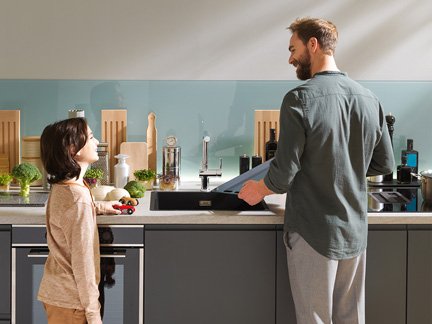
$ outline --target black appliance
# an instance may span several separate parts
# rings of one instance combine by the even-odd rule
[[[111,225],[109,226],[99,226],[100,249],[101,259],[101,280],[99,285],[101,308],[104,324],[143,324],[144,254],[144,225]],[[46,323],[46,316],[41,302],[37,301],[37,295],[44,268],[45,262],[49,252],[46,241],[46,229],[44,225],[13,225],[12,230],[12,286],[11,301],[12,324],[39,324]]]
[[[416,186],[390,187],[379,186],[368,188],[368,212],[402,212],[406,213],[413,212],[428,212],[432,211],[432,205],[423,201],[420,187]]]

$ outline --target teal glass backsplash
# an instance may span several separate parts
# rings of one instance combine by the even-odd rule
[[[128,141],[146,141],[147,116],[150,111],[156,112],[156,125],[158,132],[158,170],[161,171],[161,152],[166,136],[175,134],[182,151],[181,179],[199,180],[198,174],[201,158],[202,138],[205,134],[211,137],[209,148],[209,168],[217,168],[219,156],[223,159],[223,180],[227,180],[239,174],[239,156],[243,154],[253,155],[253,126],[255,109],[279,109],[282,99],[286,92],[301,83],[297,81],[126,81],[42,80],[0,80],[0,110],[21,109],[21,136],[39,135],[47,124],[67,117],[69,109],[84,109],[87,118],[96,136],[100,139],[100,109],[128,109],[127,134]],[[400,163],[400,152],[406,145],[406,138],[414,138],[414,147],[419,153],[419,170],[432,169],[431,124],[432,81],[360,81],[363,85],[372,90],[380,99],[387,114],[391,112],[396,118],[394,138],[395,160]]]

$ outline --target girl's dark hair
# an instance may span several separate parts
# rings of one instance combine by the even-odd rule
[[[85,146],[88,137],[87,133],[88,127],[86,120],[83,118],[69,118],[71,119],[62,120],[46,126],[41,136],[40,144],[41,148],[41,160],[46,171],[49,175],[48,182],[52,184],[79,177],[81,171],[81,167],[74,159],[75,155]]]

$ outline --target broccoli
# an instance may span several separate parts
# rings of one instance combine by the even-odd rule
[[[127,190],[132,198],[141,198],[143,197],[146,190],[144,186],[140,183],[136,181],[129,181],[124,187],[125,190]]]
[[[37,167],[29,163],[22,163],[14,166],[11,173],[13,177],[17,180],[21,188],[20,193],[21,196],[26,197],[29,195],[30,187],[31,183],[38,180],[42,178],[42,174]]]

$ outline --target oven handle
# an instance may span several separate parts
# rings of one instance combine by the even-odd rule
[[[35,249],[31,249],[27,256],[29,258],[47,258],[48,256],[48,252],[50,251],[43,249],[45,250]],[[103,258],[126,258],[126,252],[123,250],[119,250],[108,254],[101,254],[100,257]]]

